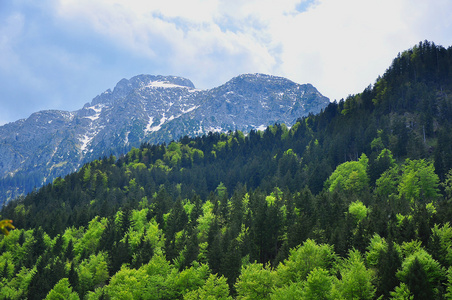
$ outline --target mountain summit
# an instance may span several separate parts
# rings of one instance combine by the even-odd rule
[[[2,191],[0,201],[9,199],[78,169],[85,162],[110,154],[119,155],[144,142],[155,143],[169,142],[186,135],[191,136],[206,134],[210,132],[226,132],[230,130],[249,131],[253,129],[263,129],[274,123],[284,123],[290,127],[297,119],[311,113],[317,113],[329,103],[329,99],[323,96],[310,84],[301,85],[284,78],[261,74],[246,74],[235,77],[223,85],[209,90],[198,90],[189,79],[173,76],[163,76],[141,75],[119,81],[113,90],[108,90],[97,96],[80,110],[71,112],[52,110],[36,112],[29,117],[0,127],[0,184]]]

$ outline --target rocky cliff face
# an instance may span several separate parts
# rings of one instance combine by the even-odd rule
[[[252,129],[264,129],[269,125],[276,123],[284,123],[290,127],[297,119],[310,113],[317,113],[329,103],[328,98],[324,97],[311,84],[300,85],[284,78],[260,74],[248,74],[236,77],[223,85],[209,90],[197,90],[191,81],[182,77],[140,75],[129,79],[122,79],[112,91],[108,90],[96,97],[81,109],[73,112],[51,110],[34,113],[27,120],[20,120],[0,127],[0,202],[13,198],[51,181],[55,178],[77,170],[83,163],[110,154],[118,155],[127,151],[132,147],[137,147],[143,142],[155,143],[168,142],[186,135],[192,136],[205,134],[211,131],[222,132],[237,130],[248,131]]]

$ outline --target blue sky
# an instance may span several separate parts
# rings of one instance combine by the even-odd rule
[[[278,0],[173,0],[157,1],[111,0],[0,0],[0,125],[27,117],[34,112],[47,109],[76,110],[107,89],[113,88],[120,79],[142,74],[183,76],[190,79],[198,89],[213,88],[240,74],[257,72],[286,77],[298,83],[311,83],[323,94],[333,100],[360,92],[384,72],[398,53],[409,48],[426,39],[447,47],[452,45],[452,1],[448,0]]]

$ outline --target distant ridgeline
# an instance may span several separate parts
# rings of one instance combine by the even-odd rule
[[[297,118],[317,113],[329,103],[329,99],[323,96],[310,84],[301,85],[284,78],[260,74],[248,74],[236,77],[223,85],[209,90],[197,90],[189,80],[181,77],[140,75],[127,80],[123,79],[116,86],[113,91],[109,90],[94,98],[90,104],[75,112],[55,111],[43,111],[32,114],[29,118],[5,125],[0,127],[0,203],[53,181],[54,178],[76,171],[85,163],[103,156],[112,154],[118,156],[124,154],[133,147],[139,147],[142,142],[157,143],[168,143],[186,135],[193,137],[211,132],[225,132],[236,130],[247,132],[252,129],[265,129],[269,124],[284,123],[289,126],[293,125]]]
[[[329,105],[319,113],[300,118],[289,128],[283,124],[275,124],[262,131],[252,130],[247,134],[238,130],[226,133],[214,132],[194,137],[187,136],[167,144],[145,143],[120,157],[106,156],[83,165],[80,169],[15,201],[11,201],[1,210],[0,219],[13,219],[16,229],[0,239],[0,298],[39,299],[61,296],[70,299],[140,298],[151,299],[278,299],[285,297],[304,299],[439,299],[452,297],[452,188],[452,47],[446,49],[429,42],[423,42],[397,57],[383,76],[361,93]]]

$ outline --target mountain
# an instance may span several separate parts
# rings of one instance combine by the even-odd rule
[[[110,89],[99,95],[81,109],[73,112],[51,110],[34,113],[29,118],[10,123],[0,127],[0,183],[1,191],[0,202],[16,196],[78,169],[83,163],[107,155],[120,155],[144,142],[151,143],[167,143],[186,135],[191,136],[201,135],[210,132],[226,132],[230,130],[239,130],[247,132],[253,129],[264,129],[268,125],[276,123],[284,123],[290,126],[298,119],[311,113],[317,113],[329,103],[329,99],[323,96],[310,84],[301,85],[284,78],[260,74],[246,74],[234,78],[223,85],[209,90],[197,90],[190,80],[181,77],[141,75],[119,81],[112,92]]]

